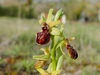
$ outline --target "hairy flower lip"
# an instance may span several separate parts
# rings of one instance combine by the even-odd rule
[[[73,48],[74,47],[70,45],[69,41],[74,39],[72,38],[67,38],[66,41],[66,47],[68,50],[68,52],[69,56],[73,59],[77,59],[78,58],[78,54],[77,51]]]
[[[37,35],[36,41],[37,43],[42,45],[47,44],[50,40],[50,33],[48,25],[47,25],[45,22],[44,27],[42,27],[42,32],[38,32]]]
[[[72,59],[77,59],[78,58],[78,54],[76,50],[69,44],[66,46],[70,55]]]
[[[50,40],[50,33],[49,32],[45,30],[46,31],[40,32],[37,33],[37,37],[36,42],[39,44],[44,45],[42,44],[47,44]]]

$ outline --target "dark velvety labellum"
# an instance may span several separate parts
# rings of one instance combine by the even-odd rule
[[[78,53],[77,52],[72,46],[68,45],[67,46],[68,51],[71,56],[72,59],[74,59],[78,58]]]
[[[48,29],[44,27],[42,28],[42,32],[38,32],[37,35],[36,42],[39,44],[44,45],[42,44],[47,44],[50,40],[50,33]]]

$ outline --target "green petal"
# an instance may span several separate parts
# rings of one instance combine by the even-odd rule
[[[60,35],[60,32],[58,28],[52,27],[54,28],[52,28],[50,33],[53,35]]]
[[[51,27],[53,27],[61,23],[59,19],[58,21],[54,21],[49,23],[48,25]]]

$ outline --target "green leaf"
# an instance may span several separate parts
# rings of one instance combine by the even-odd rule
[[[37,56],[33,56],[33,59],[42,60],[48,60],[50,56],[51,55],[39,55]]]
[[[60,32],[58,28],[54,27],[52,28],[50,33],[53,35],[60,35]]]
[[[61,68],[63,60],[63,55],[61,55],[58,61],[56,70],[59,70]]]
[[[52,66],[53,68],[52,64],[51,62],[47,70],[50,74],[53,70]]]
[[[50,9],[48,14],[46,22],[47,24],[51,22],[52,21],[52,17],[53,9]]]

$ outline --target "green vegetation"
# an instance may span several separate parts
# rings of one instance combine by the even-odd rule
[[[19,12],[19,10],[18,6],[10,6],[6,7],[0,6],[0,16],[4,16],[13,17],[18,17],[18,15],[20,14],[21,19],[22,18],[30,18],[28,19],[32,18],[36,18],[34,8],[29,6],[25,7],[27,6],[20,6],[21,11],[20,12],[20,13]]]
[[[13,67],[14,70],[17,70],[17,72],[22,71],[23,67],[25,68],[27,73],[35,72],[33,67],[34,61],[32,58],[32,56],[37,54],[41,54],[39,46],[36,45],[35,38],[36,32],[40,30],[41,29],[37,20],[32,19],[28,20],[27,19],[23,19],[11,18],[4,17],[0,18],[0,70],[0,71],[4,71],[4,68],[1,67],[4,64],[11,64],[11,71]],[[70,37],[75,36],[76,38],[76,40],[71,44],[78,50],[79,58],[76,60],[75,61],[67,57],[67,63],[64,63],[63,68],[65,70],[61,70],[66,74],[77,75],[99,75],[100,73],[100,40],[100,36],[99,31],[100,33],[100,28],[99,23],[85,23],[73,22],[69,22],[65,25],[66,29],[64,30],[64,34],[67,36],[65,37],[70,36]],[[13,65],[13,61],[16,60],[16,61]],[[8,59],[9,57],[10,61],[9,63]],[[67,52],[66,49],[63,51]],[[22,73],[21,75],[23,75]]]
[[[99,21],[98,18],[98,12],[100,9],[100,2],[99,2],[92,4],[86,0],[62,0],[59,2],[54,2],[56,1],[52,2],[41,2],[43,1],[39,2],[35,2],[32,0],[27,0],[27,2],[23,2],[21,3],[22,0],[17,0],[19,1],[18,4],[19,5],[14,5],[13,2],[10,6],[6,6],[6,4],[4,5],[0,5],[0,16],[5,16],[14,17],[29,18],[27,19],[32,18],[37,18],[41,15],[37,15],[43,13],[47,14],[48,10],[48,9],[52,8],[55,9],[54,14],[59,8],[63,8],[64,12],[64,13],[66,16],[68,20],[78,20],[82,17],[86,17],[85,16],[89,18],[89,21]],[[10,3],[9,1],[8,5]]]

